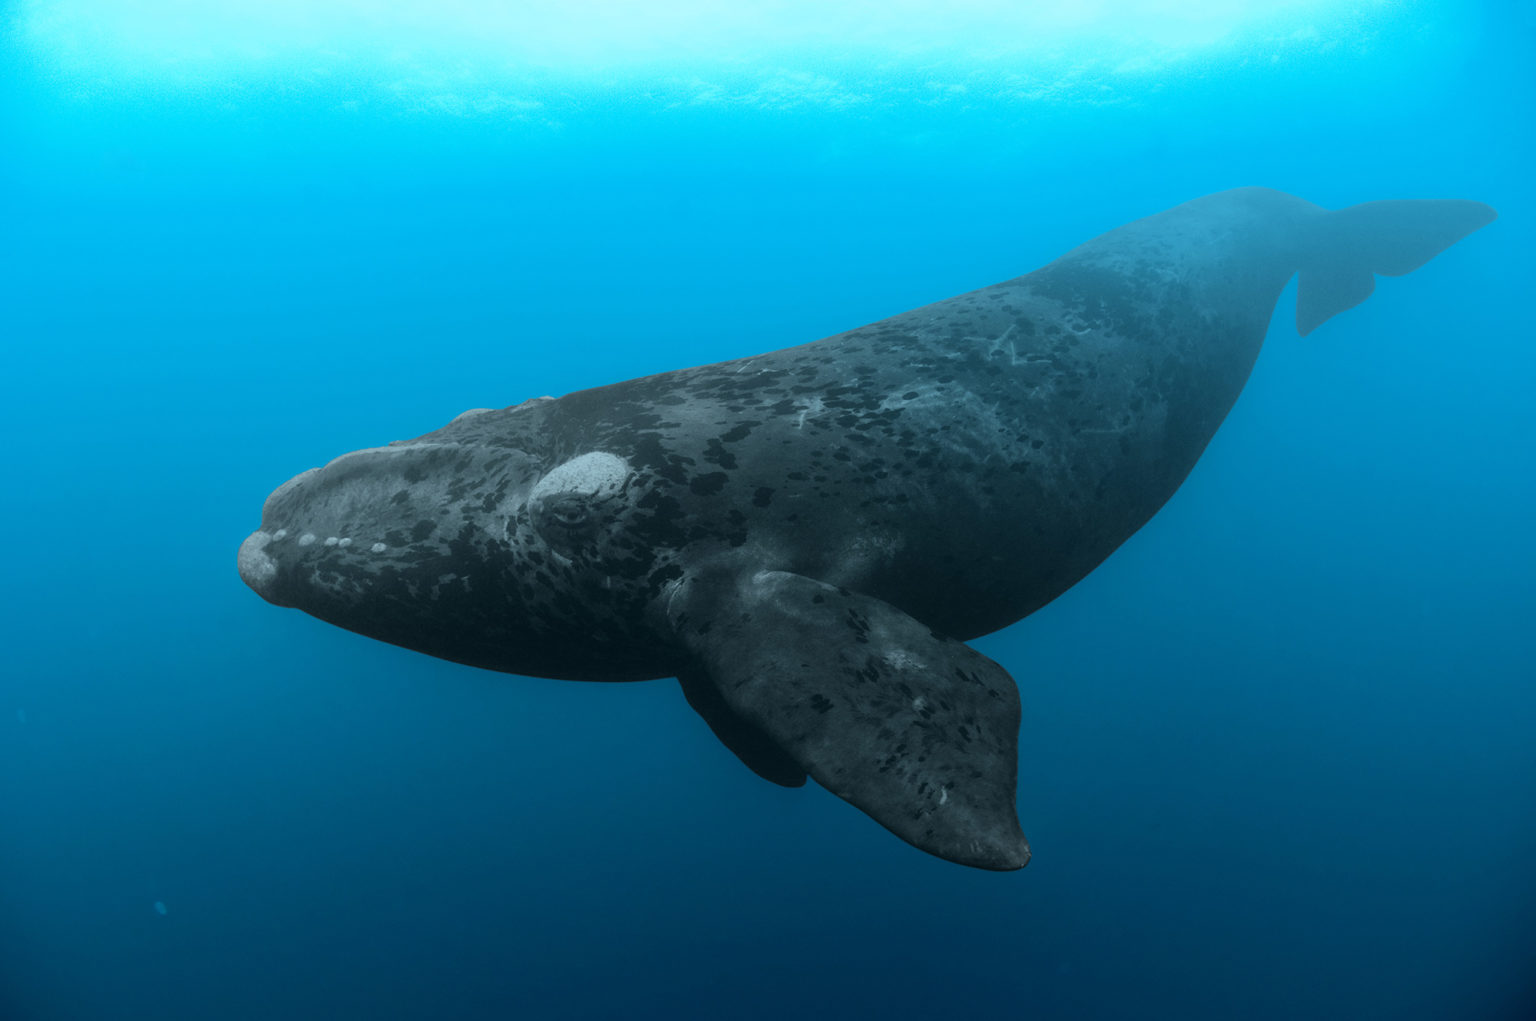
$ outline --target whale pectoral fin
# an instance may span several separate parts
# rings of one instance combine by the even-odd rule
[[[765,571],[754,575],[685,579],[667,608],[676,636],[697,662],[684,687],[710,684],[723,707],[831,791],[919,849],[958,863],[1000,871],[1026,865],[1030,854],[1015,811],[1019,698],[1012,680],[1000,666],[960,642],[944,637],[885,602],[793,574]]]
[[[1448,247],[1496,219],[1496,211],[1482,203],[1460,200],[1392,200],[1366,203],[1322,214],[1310,225],[1299,270],[1296,316],[1298,333],[1304,336],[1333,316],[1362,302],[1375,291],[1375,275],[1400,276],[1415,270]]]
[[[686,668],[679,673],[678,679],[687,702],[704,720],[716,737],[750,769],[762,778],[785,787],[803,787],[807,778],[807,772],[765,732],[745,719],[726,703],[719,689],[706,674]]]

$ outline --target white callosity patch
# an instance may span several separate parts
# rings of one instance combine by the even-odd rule
[[[302,547],[306,547],[311,545],[316,542],[317,537],[311,533],[303,533],[298,540],[298,545]]]
[[[496,409],[484,408],[472,408],[464,411],[451,420],[449,424],[451,425],[467,418],[487,413]]]
[[[277,571],[275,561],[264,551],[274,538],[263,532],[258,531],[247,538],[242,544],[238,552],[237,567],[240,575],[246,583],[259,592],[275,578]]]
[[[383,542],[375,542],[370,548],[371,552],[376,553],[381,553],[385,551],[387,547]]]
[[[338,547],[343,548],[349,547],[352,543],[352,539],[348,537],[343,537],[338,540]]]
[[[610,524],[632,472],[625,458],[606,452],[592,450],[559,465],[539,480],[530,493],[527,506],[535,530],[555,554],[568,558],[597,539],[603,528]]]
[[[530,494],[530,502],[542,502],[558,495],[578,495],[599,497],[618,493],[629,475],[629,466],[626,460],[614,454],[594,451],[582,454],[554,468],[537,483]]]
[[[339,541],[337,537],[332,536],[326,538],[323,544],[327,547],[333,547],[338,545]]]

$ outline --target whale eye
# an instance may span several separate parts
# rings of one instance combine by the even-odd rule
[[[577,529],[591,521],[593,517],[590,497],[584,494],[559,494],[544,501],[541,505],[541,516],[551,525],[567,529]]]
[[[627,461],[615,455],[603,452],[588,452],[563,463],[550,471],[535,485],[528,498],[528,511],[534,530],[550,549],[571,560],[598,542],[604,530],[616,521],[624,506],[624,497],[631,473]]]

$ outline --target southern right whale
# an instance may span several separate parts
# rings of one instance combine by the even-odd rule
[[[1496,216],[1488,206],[1468,201],[1386,201],[1330,211],[1278,191],[1248,188],[1206,196],[1099,236],[1033,273],[802,346],[469,414],[417,439],[348,454],[279,486],[237,556],[241,576],[263,598],[368,636],[485,669],[577,680],[681,679],[684,695],[726,745],[762,777],[791,786],[810,776],[913,845],[955,862],[990,869],[1018,869],[1030,856],[1014,810],[1020,699],[1007,672],[962,642],[1012,623],[1063,593],[1145,523],[1179,487],[1236,399],[1256,359],[1281,290],[1299,273],[1295,324],[1303,335],[1371,294],[1377,275],[1403,275]]]

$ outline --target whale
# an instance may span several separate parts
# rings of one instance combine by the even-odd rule
[[[1244,188],[1205,196],[1104,233],[1033,272],[810,343],[492,409],[471,409],[424,436],[345,454],[279,485],[237,553],[238,574],[261,597],[361,635],[469,666],[520,675],[584,681],[677,680],[687,702],[747,769],[780,786],[816,782],[916,848],[960,865],[1002,871],[1023,868],[1031,854],[1016,812],[1020,697],[1009,672],[965,643],[1025,618],[1081,580],[1157,512],[1185,479],[1238,397],[1260,352],[1282,291],[1296,278],[1295,329],[1304,337],[1372,294],[1378,278],[1406,274],[1496,217],[1488,205],[1464,200],[1388,200],[1330,210],[1274,189]]]

